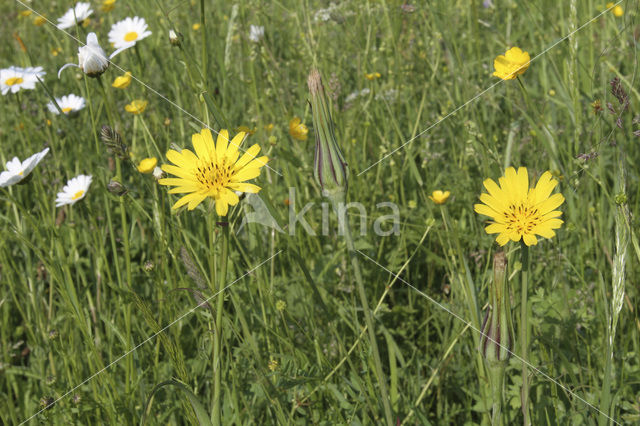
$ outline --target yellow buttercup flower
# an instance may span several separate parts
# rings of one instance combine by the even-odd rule
[[[149,157],[151,158],[146,158],[140,161],[140,162],[137,167],[137,169],[140,173],[147,174],[153,172],[154,168],[155,168],[157,163],[157,159],[154,157]]]
[[[148,103],[148,101],[139,99],[137,99],[133,101],[125,106],[125,110],[128,112],[136,115],[141,113],[145,110]]]
[[[42,26],[45,22],[46,24],[46,18],[42,16],[35,16],[33,20],[33,24],[37,26]]]
[[[439,204],[440,205],[445,203],[448,199],[450,195],[450,191],[446,191],[436,190],[429,196],[429,199],[433,201],[435,204]]]
[[[295,117],[290,120],[289,125],[289,133],[293,138],[298,140],[303,141],[307,140],[308,130],[307,126],[303,123],[299,117]]]
[[[530,57],[528,53],[517,47],[514,47],[506,51],[505,55],[500,55],[494,59],[494,65],[495,71],[493,75],[504,80],[508,80],[515,79],[517,76],[522,74],[528,69],[530,61]]]
[[[365,78],[369,80],[373,80],[377,79],[381,77],[381,75],[379,72],[375,72],[373,73],[369,73],[365,74]]]
[[[19,15],[23,17],[27,17],[31,15],[32,13],[32,11],[30,10],[24,10],[19,12]]]
[[[174,165],[166,164],[162,165],[162,170],[178,177],[176,178],[164,178],[157,181],[163,185],[177,186],[168,192],[173,193],[186,194],[173,205],[173,210],[188,204],[188,210],[192,210],[208,197],[214,200],[216,212],[220,216],[227,216],[229,205],[234,206],[240,201],[236,192],[257,193],[261,188],[245,181],[258,177],[261,169],[269,161],[266,156],[256,157],[260,150],[260,146],[256,144],[252,146],[238,159],[240,153],[239,149],[245,137],[245,133],[239,132],[229,143],[229,135],[227,130],[220,130],[215,144],[210,129],[205,129],[191,137],[195,153],[186,148],[180,152],[173,150],[167,151],[167,157]]]
[[[131,72],[127,71],[124,75],[116,77],[112,83],[112,87],[123,89],[127,88],[130,84],[132,79],[131,74],[132,76]]]
[[[484,230],[489,234],[498,234],[496,240],[502,247],[509,241],[523,241],[528,246],[537,244],[536,235],[546,238],[552,238],[555,234],[554,229],[560,228],[563,222],[559,217],[563,212],[554,209],[560,206],[565,200],[562,193],[550,194],[559,182],[552,178],[550,171],[544,172],[534,188],[529,188],[529,182],[528,173],[526,167],[520,167],[517,172],[512,166],[505,171],[505,176],[499,178],[499,186],[491,179],[487,179],[482,183],[489,193],[481,193],[480,200],[483,204],[474,204],[474,212],[490,217],[492,221]]]
[[[612,2],[608,2],[604,8],[609,9],[613,8],[611,11],[615,17],[622,17],[624,14],[624,9],[619,5],[618,5],[614,7],[614,3]]]
[[[111,11],[115,8],[115,4],[116,0],[104,0],[102,3],[101,9],[103,12],[107,12]]]
[[[192,29],[195,31],[199,30],[201,26],[201,24],[199,23],[195,23],[192,25]]]

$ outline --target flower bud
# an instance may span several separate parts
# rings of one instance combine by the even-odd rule
[[[115,180],[111,180],[107,186],[108,191],[117,196],[121,196],[125,195],[128,191],[126,187],[119,182]]]
[[[323,194],[336,201],[343,201],[346,192],[348,181],[348,168],[335,137],[333,122],[321,78],[320,73],[315,69],[310,72],[308,79],[308,85],[310,93],[315,137],[316,141],[314,167],[314,178],[323,190]]]
[[[485,316],[482,328],[482,334],[480,342],[480,351],[489,365],[504,365],[510,357],[513,346],[513,340],[511,318],[511,312],[507,287],[506,272],[506,257],[504,252],[497,252],[494,257],[494,276],[490,291],[491,302]]]
[[[171,45],[176,46],[180,46],[182,42],[183,37],[181,33],[177,33],[173,30],[169,30],[169,40]]]
[[[99,44],[96,34],[92,32],[87,35],[87,44],[78,48],[78,67],[86,74],[90,77],[98,77],[109,67],[109,61],[105,52]],[[66,64],[58,71],[58,76],[59,78],[61,71],[69,66],[77,66],[74,64]]]

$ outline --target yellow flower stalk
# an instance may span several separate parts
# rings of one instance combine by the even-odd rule
[[[158,160],[154,157],[149,157],[151,158],[146,158],[140,161],[140,162],[137,167],[138,172],[145,174],[148,174],[152,172],[156,166]]]
[[[261,188],[245,181],[258,177],[261,169],[269,161],[266,156],[256,157],[260,150],[260,146],[256,144],[252,146],[240,157],[239,149],[245,137],[245,132],[240,132],[230,141],[227,130],[220,130],[215,144],[210,129],[203,129],[200,133],[194,134],[191,138],[195,153],[185,148],[180,152],[173,150],[167,151],[167,157],[174,165],[166,164],[162,165],[162,170],[178,177],[160,179],[159,184],[177,186],[168,192],[186,194],[173,205],[173,210],[188,204],[188,210],[192,210],[208,197],[215,201],[215,208],[218,216],[226,216],[229,206],[234,206],[240,201],[236,192],[255,193],[259,192]]]
[[[112,87],[120,89],[124,89],[128,87],[130,84],[132,80],[132,76],[131,72],[127,71],[124,75],[116,77],[112,83]]]
[[[450,195],[450,191],[447,191],[435,190],[428,198],[436,204],[441,205],[445,203],[448,199]]]
[[[494,65],[495,70],[493,75],[504,80],[508,80],[515,79],[517,76],[522,74],[528,69],[530,61],[530,57],[528,53],[517,47],[514,47],[506,51],[505,55],[500,55],[495,58]]]
[[[292,137],[297,140],[303,141],[307,141],[308,130],[307,126],[303,123],[299,117],[295,117],[290,120],[289,125],[289,132]]]
[[[137,99],[135,100],[125,106],[125,110],[128,112],[136,115],[142,113],[146,108],[148,104],[148,101],[144,100]]]
[[[489,234],[498,234],[496,240],[502,247],[509,241],[522,241],[528,246],[537,244],[536,235],[551,239],[555,234],[554,229],[560,228],[563,222],[559,217],[563,212],[554,209],[560,206],[564,201],[562,193],[550,194],[559,182],[553,178],[549,171],[544,172],[534,188],[529,188],[529,182],[528,173],[526,167],[520,167],[517,172],[513,167],[509,167],[497,185],[492,179],[487,179],[482,183],[488,192],[481,195],[480,200],[484,204],[474,204],[475,212],[489,217],[493,220],[484,230]]]

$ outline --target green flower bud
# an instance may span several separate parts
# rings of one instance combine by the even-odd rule
[[[480,351],[487,362],[490,366],[498,364],[504,365],[510,357],[513,346],[513,340],[511,318],[511,312],[507,287],[506,272],[506,258],[504,252],[498,252],[494,257],[494,276],[490,291],[491,303],[486,313],[483,323],[480,344]]]
[[[335,137],[334,126],[321,78],[320,73],[315,69],[310,72],[308,79],[312,110],[314,132],[316,141],[314,167],[314,178],[323,190],[323,194],[335,201],[343,201],[347,189],[348,175],[347,165]]]

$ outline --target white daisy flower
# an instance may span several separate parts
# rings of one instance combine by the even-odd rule
[[[110,59],[125,49],[119,49],[115,51],[107,58],[105,51],[103,50],[98,41],[96,34],[92,32],[87,35],[87,44],[78,48],[78,56],[79,64],[77,65],[70,63],[66,64],[59,69],[58,76],[59,79],[62,71],[69,66],[74,66],[79,68],[90,77],[98,77],[108,68]]]
[[[73,7],[68,10],[62,17],[58,19],[58,23],[57,28],[62,29],[70,28],[76,24],[76,19],[79,24],[93,14],[90,3],[86,2],[79,2]]]
[[[64,114],[69,114],[77,112],[85,107],[85,99],[81,97],[74,94],[70,94],[59,98],[55,98],[56,102]],[[59,114],[59,110],[53,102],[49,102],[47,105],[48,110],[55,114]]]
[[[46,155],[49,151],[49,147],[42,151],[31,156],[22,162],[16,157],[6,163],[6,171],[0,172],[0,187],[6,187],[18,183],[27,177],[37,165]]]
[[[85,197],[87,191],[92,181],[92,175],[78,175],[68,181],[66,185],[63,187],[62,191],[57,194],[56,203],[56,207],[67,205],[73,205],[78,201]]]
[[[108,35],[109,42],[113,44],[116,49],[129,48],[134,46],[136,42],[145,38],[152,34],[150,31],[147,31],[147,25],[144,18],[136,17],[128,17],[123,20],[118,22],[113,25]]]
[[[22,89],[34,89],[38,78],[42,78],[47,72],[44,72],[42,67],[35,67],[23,68],[12,66],[8,68],[0,70],[0,88],[2,95],[6,95],[8,92],[15,93]]]
[[[264,26],[260,26],[252,25],[250,26],[249,39],[253,42],[260,42],[264,37]]]

